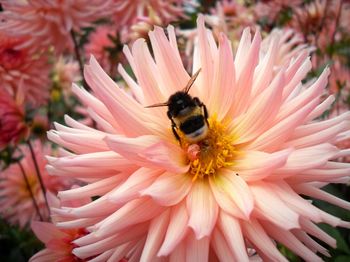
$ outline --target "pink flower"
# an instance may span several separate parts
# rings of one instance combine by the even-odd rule
[[[181,143],[175,139],[165,107],[144,108],[149,105],[166,101],[171,95],[185,87],[190,78],[181,61],[173,26],[168,27],[168,39],[161,28],[156,28],[150,35],[153,57],[145,41],[139,38],[130,49],[123,48],[138,81],[133,80],[120,65],[119,71],[134,93],[136,99],[132,99],[111,80],[93,58],[85,68],[85,77],[94,95],[76,86],[72,89],[90,110],[90,114],[100,126],[100,130],[89,128],[67,117],[67,127],[58,125],[55,131],[49,132],[49,138],[68,150],[61,157],[49,159],[48,171],[53,175],[78,178],[88,182],[84,187],[58,192],[61,200],[76,200],[87,197],[101,196],[89,204],[74,208],[64,208],[56,211],[71,217],[70,224],[87,227],[90,233],[74,242],[78,247],[72,252],[82,259],[101,254],[113,261],[125,257],[133,261],[154,261],[158,256],[171,261],[248,261],[252,247],[265,261],[287,261],[275,246],[279,241],[307,261],[321,261],[315,253],[329,254],[326,249],[313,240],[313,236],[334,247],[337,242],[314,224],[324,222],[332,225],[350,227],[348,223],[320,210],[298,194],[315,197],[349,209],[350,204],[321,190],[326,183],[343,181],[348,178],[349,165],[335,161],[350,152],[336,148],[336,143],[349,137],[349,113],[322,122],[312,121],[322,114],[334,100],[332,96],[320,103],[330,70],[325,70],[318,79],[307,88],[301,82],[311,68],[307,50],[302,50],[284,66],[275,68],[277,39],[272,40],[267,53],[260,53],[261,38],[258,31],[252,39],[249,30],[244,31],[235,56],[226,35],[220,34],[218,46],[211,32],[205,28],[203,15],[198,18],[198,43],[195,47],[192,75],[202,68],[190,91],[191,95],[199,98],[207,107],[209,114],[209,128],[207,136],[197,143],[201,153],[191,161],[188,157],[190,144],[177,128]]]
[[[189,5],[193,5],[190,0],[171,0],[167,1],[159,0],[113,0],[117,7],[114,16],[115,23],[121,26],[134,24],[140,18],[145,18],[149,17],[153,15],[157,15],[165,25],[179,18],[185,18],[184,9],[185,4]]]
[[[265,1],[260,1],[254,6],[254,10],[257,17],[258,18],[262,18],[267,19],[269,23],[277,22],[276,21],[282,10],[290,8],[294,9],[298,7],[302,2],[301,0],[278,0],[270,1],[272,0],[269,0]]]
[[[111,72],[112,68],[117,66],[111,55],[111,53],[108,49],[116,48],[115,44],[117,44],[112,41],[112,37],[116,38],[116,29],[108,25],[104,25],[96,28],[96,30],[90,34],[88,44],[85,45],[85,54],[88,59],[92,54],[101,65],[106,72]]]
[[[22,94],[18,93],[15,99],[5,90],[0,88],[0,150],[10,145],[17,144],[22,138],[26,138],[29,130],[25,122],[25,115],[23,103],[23,99]]]
[[[25,101],[33,105],[37,106],[45,103],[48,98],[49,80],[49,76],[48,78],[50,68],[46,57],[37,55],[31,50],[27,48],[18,49],[18,46],[29,41],[29,38],[25,37],[18,38],[12,37],[3,33],[0,33],[0,81],[3,87],[8,90],[11,94],[15,94],[19,87],[18,83],[21,78],[23,86],[25,90]]]
[[[19,224],[20,227],[24,227],[32,220],[38,220],[40,217],[35,207],[36,204],[41,216],[45,221],[49,216],[48,211],[45,205],[45,200],[42,192],[39,183],[36,173],[34,162],[28,147],[23,145],[19,147],[23,157],[18,163],[13,163],[6,169],[0,173],[0,215],[12,224]],[[47,191],[55,193],[59,190],[64,189],[68,187],[68,182],[62,180],[61,178],[49,176],[45,169],[47,162],[44,155],[52,153],[48,145],[43,147],[39,140],[33,144],[35,157]],[[35,200],[35,204],[28,189],[28,185],[30,186],[32,192]],[[25,181],[23,172],[24,172],[28,182],[28,184]],[[17,158],[21,156],[20,154],[17,154]]]
[[[83,27],[91,26],[91,23],[97,20],[108,16],[113,10],[113,0],[96,0],[92,1],[86,0],[78,0],[74,1],[68,0],[53,1],[39,0],[19,1],[21,0],[7,0],[2,3],[4,11],[1,17],[4,21],[3,26],[0,28],[16,36],[24,36],[31,35],[30,39],[21,45],[21,47],[31,47],[35,49],[42,48],[46,49],[51,45],[55,47],[55,51],[59,53],[63,51],[66,47],[71,47],[72,43],[70,34],[71,30],[78,31]]]
[[[30,258],[29,262],[63,261],[67,262],[84,261],[73,255],[72,251],[76,246],[73,241],[87,234],[87,231],[83,228],[76,228],[62,229],[56,226],[54,223],[58,223],[65,218],[54,216],[52,216],[53,223],[46,222],[32,221],[31,224],[31,228],[39,240],[44,243],[46,248],[36,254]],[[48,192],[47,195],[51,211],[61,207],[62,204],[60,200],[55,197],[51,192]],[[66,205],[72,206],[76,206],[77,203],[70,203],[66,203]],[[88,203],[85,201],[79,201],[79,204],[83,204]]]
[[[64,230],[57,228],[54,224],[46,222],[32,221],[31,227],[33,231],[40,241],[45,244],[46,248],[33,256],[29,261],[32,262],[44,262],[51,261],[64,262],[68,262],[85,261],[78,258],[72,254],[72,250],[75,246],[72,241],[87,234],[84,229],[68,229]]]
[[[66,58],[62,56],[60,56],[56,62],[53,68],[53,80],[56,86],[60,87],[63,91],[67,92],[69,91],[67,90],[71,88],[73,82],[77,82],[81,80],[81,76],[79,70],[79,66],[78,62],[74,61],[71,59]]]

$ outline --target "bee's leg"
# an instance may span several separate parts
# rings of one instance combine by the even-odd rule
[[[172,130],[175,137],[179,142],[180,146],[182,145],[181,142],[181,140],[177,132],[176,131],[176,126],[173,122],[172,126]]]
[[[179,141],[181,147],[181,140],[179,136],[176,131],[177,126],[176,125],[169,111],[167,113],[168,118],[171,120],[172,126],[172,131],[176,139]]]
[[[209,126],[208,119],[209,115],[205,104],[201,102],[199,98],[195,97],[193,99],[196,104],[202,108],[203,108],[203,112],[204,114],[205,120],[208,126]]]

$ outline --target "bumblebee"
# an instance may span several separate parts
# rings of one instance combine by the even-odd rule
[[[187,142],[192,143],[196,143],[202,140],[207,136],[209,128],[208,119],[208,112],[206,106],[201,102],[199,98],[190,96],[188,93],[200,72],[200,68],[191,78],[184,89],[175,93],[169,97],[168,102],[156,104],[145,107],[148,108],[166,106],[168,107],[167,115],[171,122],[172,128],[173,133],[175,137],[181,144],[181,140],[178,131],[180,130],[184,136]]]

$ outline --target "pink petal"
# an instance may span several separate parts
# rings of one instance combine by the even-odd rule
[[[270,154],[265,152],[259,151],[245,151],[243,159],[236,159],[234,166],[231,167],[234,171],[246,181],[258,181],[264,178],[269,177],[271,173],[276,169],[284,166],[289,156],[292,152],[292,149],[284,149],[286,150],[277,151]]]
[[[205,27],[204,22],[204,15],[199,15],[197,19],[198,37],[198,43],[200,62],[200,67],[202,71],[199,77],[201,81],[200,80],[202,92],[201,90],[200,96],[207,99],[213,87],[214,65],[214,58],[215,54],[212,51],[210,46],[208,34],[210,34]]]
[[[235,70],[233,60],[233,56],[232,52],[231,43],[222,32],[219,37],[219,52],[215,60],[215,70],[214,83],[216,83],[216,88],[211,87],[210,92],[209,101],[207,105],[208,107],[218,111],[218,119],[220,120],[224,118],[229,110],[233,102],[235,81]],[[222,94],[226,94],[223,97]]]
[[[301,218],[300,221],[301,226],[304,231],[309,234],[321,240],[329,245],[334,248],[336,248],[336,239],[335,239],[322,230],[317,226],[309,220],[304,218]]]
[[[238,140],[234,143],[244,143],[255,138],[262,133],[270,128],[272,122],[275,118],[277,113],[280,108],[281,104],[282,93],[284,82],[284,72],[280,71],[279,73],[268,87],[251,102],[249,107],[245,113],[240,117],[240,121],[237,121],[232,131],[232,132],[238,136]],[[234,123],[235,121],[231,122]]]
[[[90,65],[85,65],[84,71],[85,79],[94,91],[100,98],[108,109],[112,114],[120,127],[128,136],[138,136],[144,134],[150,134],[160,132],[160,129],[155,126],[152,126],[148,123],[157,123],[155,116],[146,115],[142,106],[135,100],[122,91],[113,80],[109,78],[94,58],[91,56]]]
[[[188,222],[188,216],[186,208],[185,202],[181,202],[183,203],[177,205],[172,208],[171,212],[171,216],[169,221],[169,225],[162,245],[158,253],[158,256],[166,256],[173,253],[174,248],[179,245],[184,238],[188,230],[187,224]]]
[[[89,198],[94,196],[103,195],[108,192],[114,188],[123,180],[123,176],[113,176],[108,178],[102,179],[94,183],[89,184],[85,186],[80,187],[71,189],[69,190],[61,191],[58,193],[58,197],[63,200],[76,199],[83,199],[87,197]]]
[[[245,245],[243,236],[241,231],[241,227],[239,221],[222,211],[221,211],[219,216],[218,223],[220,229],[223,234],[227,244],[231,251],[233,255],[234,260],[237,261],[249,261],[248,255],[247,254],[247,250]]]
[[[257,31],[253,39],[252,43],[247,46],[244,45],[243,39],[246,29],[243,33],[237,52],[235,60],[236,78],[236,86],[237,84],[234,101],[237,101],[231,109],[233,113],[233,117],[237,117],[245,111],[251,98],[251,93],[254,71],[256,67],[258,61],[259,55],[259,49],[261,41],[261,37],[260,32]],[[244,55],[239,51],[242,49],[246,49],[246,58],[240,60],[240,55]],[[250,34],[249,31],[246,33]]]
[[[157,136],[147,135],[134,138],[129,138],[117,136],[107,136],[106,141],[110,148],[124,157],[138,165],[153,168],[163,168],[166,170],[177,173],[184,173],[188,170],[188,166],[185,162],[186,160],[184,151],[180,147],[164,141]]]
[[[54,224],[46,222],[32,221],[31,224],[31,228],[38,239],[45,244],[49,242],[50,240],[68,237],[68,235],[62,231],[57,228]]]
[[[167,97],[167,94],[162,93],[162,87],[157,79],[158,75],[158,68],[151,55],[144,39],[139,39],[134,42],[132,47],[132,51],[133,57],[135,62],[133,70],[137,78],[139,84],[143,93],[144,99],[144,104],[149,105],[166,101]]]
[[[265,256],[268,260],[275,261],[281,261],[288,262],[288,261],[278,250],[275,245],[267,234],[263,228],[256,219],[253,219],[249,222],[242,221],[242,227],[244,234],[249,240],[253,245],[260,255],[261,255]]]
[[[156,256],[159,249],[161,245],[165,235],[167,226],[169,224],[170,210],[171,209],[167,209],[167,210],[151,221],[148,232],[146,242],[141,255],[140,261],[153,261]]]
[[[299,125],[304,122],[305,118],[319,103],[319,99],[314,99],[309,103],[305,106],[299,109],[299,110],[285,118],[286,119],[281,120],[268,130],[260,136],[253,142],[248,146],[248,149],[261,150],[267,150],[271,151],[277,148],[280,148],[283,143],[290,136],[292,131]]]
[[[299,184],[301,185],[297,185],[293,186],[293,189],[300,194],[303,194],[314,198],[319,199],[343,208],[349,210],[350,210],[350,203],[347,201],[334,196],[327,192],[315,187],[310,184],[311,185],[305,184]]]
[[[323,261],[322,259],[315,254],[309,249],[301,242],[289,231],[281,229],[264,221],[262,223],[265,229],[271,237],[284,245],[301,257],[307,261]]]
[[[108,195],[108,199],[118,203],[124,203],[133,199],[139,196],[140,192],[141,191],[149,186],[163,171],[159,170],[145,168],[141,167],[132,174],[130,175],[128,179],[112,192]]]
[[[187,198],[187,207],[189,214],[189,220],[188,224],[193,230],[195,234],[197,239],[201,239],[205,237],[210,235],[215,225],[217,219],[218,213],[218,206],[211,192],[209,185],[206,181],[198,180],[193,184],[192,189]]]
[[[277,117],[276,122],[281,120],[284,119],[297,111],[312,101],[316,98],[318,98],[321,96],[324,89],[327,84],[327,78],[329,74],[329,69],[325,69],[323,72],[314,84],[303,92],[294,98],[287,102],[283,104],[279,113]]]
[[[233,257],[233,255],[228,245],[228,243],[222,234],[220,230],[216,229],[214,229],[211,239],[211,245],[215,252],[218,257],[219,261],[226,262],[231,262]]]
[[[290,208],[300,214],[304,217],[306,217],[312,220],[313,221],[318,223],[322,221],[321,216],[318,209],[314,206],[307,200],[301,197],[297,194],[295,192],[286,182],[282,181],[277,184],[278,183],[269,183],[270,188],[276,193],[280,196],[281,200],[285,202]]]
[[[141,194],[143,196],[149,196],[155,200],[159,205],[166,206],[170,206],[175,205],[181,201],[188,193],[190,190],[192,185],[191,178],[186,174],[176,174],[167,172],[157,178],[154,183],[144,190]]]
[[[321,144],[310,147],[298,149],[294,151],[290,154],[286,163],[283,167],[279,168],[273,172],[272,176],[269,177],[269,179],[281,179],[309,169],[320,167],[324,166],[327,162],[329,160],[336,156],[339,151],[335,146],[328,144]]]
[[[175,90],[179,90],[186,86],[189,77],[185,69],[181,60],[173,46],[171,46],[162,29],[158,27],[155,27],[155,30],[149,33],[149,35],[157,66],[159,75],[160,85],[159,85],[162,89],[162,93],[165,97],[169,97]]]
[[[108,237],[94,237],[95,232],[89,235],[93,237],[91,243],[85,243],[84,246],[78,247],[74,249],[72,253],[80,258],[84,259],[89,257],[98,255],[99,254],[115,247],[136,239],[140,239],[147,231],[148,227],[148,224],[139,224],[132,227]],[[78,240],[73,242],[77,244],[81,243],[78,238]]]
[[[190,233],[187,238],[186,245],[186,261],[208,261],[209,249],[209,237],[204,237],[198,240],[194,233]]]
[[[175,249],[170,255],[169,258],[169,262],[176,262],[183,261],[187,261],[186,258],[186,244],[184,242],[180,242],[178,246]]]
[[[56,261],[61,258],[62,255],[58,253],[54,252],[51,250],[47,249],[43,249],[37,253],[29,259],[29,262],[49,262]]]
[[[290,141],[285,144],[286,147],[293,147],[298,148],[312,146],[323,143],[327,143],[328,142],[338,134],[344,131],[347,131],[350,123],[350,121],[343,121],[331,127],[323,129],[318,132],[313,133],[307,136],[304,136]]]
[[[226,194],[229,199],[231,199],[244,215],[245,219],[249,219],[249,218],[254,206],[254,200],[248,185],[246,183],[242,178],[232,171],[225,169],[221,169],[219,174],[215,177],[210,179],[210,184],[213,191],[219,190]],[[213,190],[213,187],[216,187],[216,189]]]
[[[260,216],[269,221],[287,230],[294,228],[300,228],[299,221],[299,215],[285,204],[276,193],[272,191],[268,184],[267,184],[262,181],[254,184],[250,184],[251,190],[254,196],[256,206],[256,210]],[[275,211],[278,210],[278,212]]]
[[[163,208],[153,202],[153,200],[145,198],[139,198],[141,199],[136,199],[129,202],[119,209],[114,213],[103,220],[95,226],[97,230],[96,234],[100,236],[109,236],[113,234],[126,228],[148,220],[158,215],[163,209]]]
[[[293,234],[302,242],[311,250],[315,253],[319,252],[320,253],[328,257],[330,257],[330,255],[326,248],[319,244],[314,240],[307,234],[304,231],[300,230],[293,229]]]

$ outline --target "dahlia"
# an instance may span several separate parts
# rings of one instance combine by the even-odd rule
[[[21,227],[28,225],[31,220],[36,220],[40,219],[47,220],[49,216],[47,208],[45,203],[45,199],[38,180],[35,167],[32,156],[28,147],[23,145],[19,147],[23,157],[18,163],[14,163],[0,173],[0,215],[12,224],[17,224]],[[68,187],[68,183],[61,178],[49,176],[45,168],[47,161],[44,156],[51,153],[49,146],[44,146],[38,141],[33,142],[34,153],[46,190],[55,193]]]
[[[220,34],[218,47],[211,32],[205,28],[203,15],[198,18],[199,41],[195,47],[193,73],[201,70],[189,93],[200,98],[209,111],[207,137],[191,145],[177,129],[180,141],[176,140],[164,107],[144,108],[149,105],[166,101],[171,95],[185,87],[190,78],[181,61],[173,26],[168,27],[168,39],[162,29],[156,28],[150,35],[153,57],[144,39],[137,40],[130,51],[126,46],[124,50],[137,80],[133,80],[121,66],[119,71],[134,93],[136,99],[131,98],[112,81],[92,57],[85,69],[85,78],[95,95],[76,86],[72,89],[90,110],[91,116],[101,126],[100,130],[89,128],[67,117],[66,122],[69,127],[57,124],[55,131],[49,131],[49,138],[66,149],[61,157],[49,159],[48,171],[53,175],[78,178],[89,183],[84,187],[59,192],[58,196],[64,200],[76,200],[87,197],[100,196],[94,202],[74,208],[67,207],[54,211],[71,218],[64,226],[88,227],[89,234],[73,242],[79,246],[72,252],[82,259],[97,255],[113,261],[125,257],[133,261],[155,261],[158,257],[172,261],[248,261],[252,248],[266,261],[287,261],[275,246],[279,241],[307,261],[321,261],[316,252],[328,255],[327,250],[316,242],[313,236],[334,247],[337,242],[316,226],[318,222],[349,227],[348,223],[317,208],[298,194],[317,197],[350,210],[350,204],[319,189],[329,182],[341,182],[348,178],[350,164],[338,163],[336,159],[350,152],[336,148],[336,143],[349,137],[349,113],[321,122],[313,121],[335,100],[332,96],[322,102],[320,98],[327,83],[328,69],[307,89],[301,82],[311,67],[306,50],[302,51],[283,67],[274,67],[276,39],[272,43],[267,53],[260,53],[261,38],[258,31],[252,40],[249,30],[244,31],[234,60],[230,43],[225,35]]]
[[[121,26],[134,24],[140,18],[149,17],[155,15],[165,24],[177,20],[178,18],[182,18],[186,17],[184,13],[184,9],[185,5],[194,5],[193,0],[172,0],[168,1],[160,0],[114,0],[115,5],[116,3],[116,8],[114,16],[114,19],[117,25]]]
[[[19,86],[19,79],[21,79],[25,92],[25,100],[31,104],[36,106],[45,103],[48,98],[49,80],[49,71],[50,69],[47,57],[36,54],[31,49],[27,48],[20,49],[17,47],[29,41],[29,38],[25,37],[13,37],[0,32],[0,81],[3,87],[13,94],[17,93]]]
[[[112,37],[116,38],[116,30],[112,27],[107,25],[103,25],[96,28],[96,30],[90,34],[88,44],[85,45],[84,50],[85,48],[85,53],[88,58],[92,55],[96,58],[105,71],[111,72],[112,67],[116,67],[116,63],[113,64],[112,61],[111,50],[116,48],[116,43],[114,42]]]
[[[72,253],[72,249],[77,246],[73,242],[74,240],[83,236],[87,233],[85,229],[81,228],[65,229],[61,229],[56,226],[52,223],[47,222],[31,221],[31,228],[39,240],[45,244],[46,248],[40,251],[30,258],[30,262],[62,261],[71,262],[78,261],[82,261],[73,254]],[[61,203],[52,193],[48,192],[47,195],[50,205],[51,209],[59,208],[61,205]],[[57,222],[58,217],[52,217],[53,222]],[[84,204],[84,201],[80,201],[80,204]]]
[[[10,95],[4,88],[0,88],[0,150],[1,150],[9,145],[13,145],[18,143],[21,139],[26,138],[29,132],[28,127],[25,122],[25,115],[23,103],[23,92],[18,92],[15,98]]]
[[[66,47],[72,47],[71,35],[71,30],[78,31],[83,27],[91,26],[91,23],[99,19],[104,18],[111,14],[113,10],[113,0],[96,0],[92,1],[86,0],[78,0],[74,1],[68,0],[55,1],[37,0],[30,0],[26,1],[16,0],[2,0],[2,3],[4,11],[1,16],[3,24],[0,28],[5,31],[16,36],[26,36],[30,34],[31,38],[20,46],[25,47],[29,46],[35,49],[40,48],[46,48],[50,46],[54,46],[56,52],[61,53]]]

